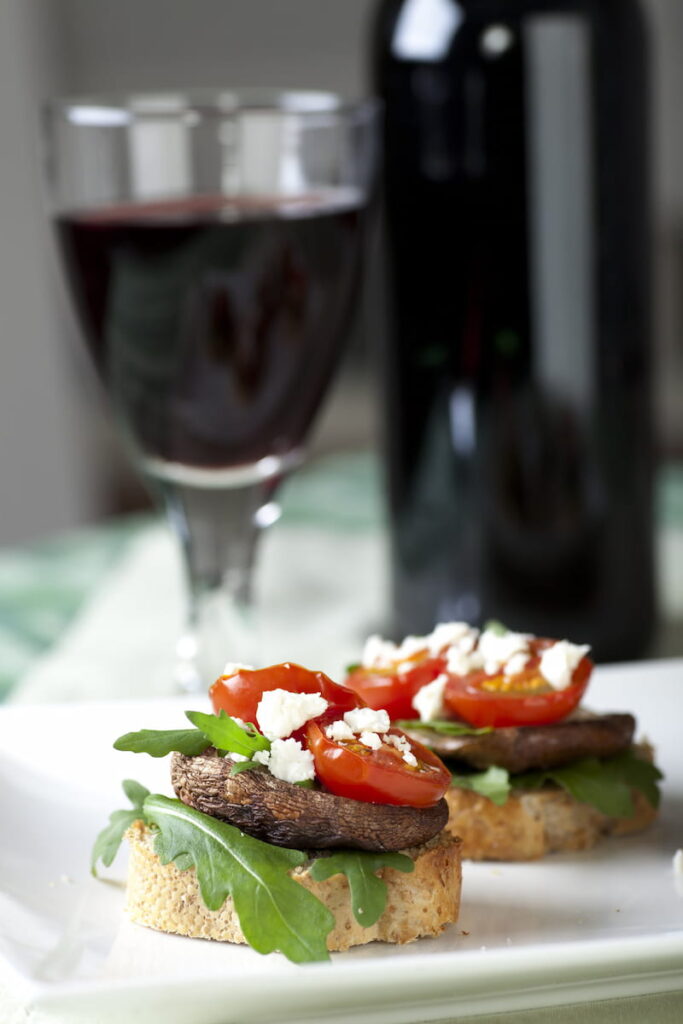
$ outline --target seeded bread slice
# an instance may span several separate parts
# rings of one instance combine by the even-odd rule
[[[462,857],[473,860],[496,860],[523,861],[537,859],[550,852],[586,850],[594,846],[603,835],[621,835],[642,830],[653,821],[657,813],[640,792],[633,790],[634,814],[629,817],[609,817],[590,805],[579,802],[562,789],[552,786],[536,791],[521,792],[510,796],[504,805],[498,806],[487,798],[474,792],[452,786],[446,795],[449,808],[448,830],[463,840]]]
[[[365,928],[357,923],[352,913],[346,876],[338,874],[322,882],[313,881],[306,866],[294,869],[294,879],[314,893],[335,914],[336,926],[326,939],[329,951],[343,951],[353,946],[377,940],[404,944],[423,936],[436,936],[458,918],[461,886],[461,843],[446,831],[421,846],[403,851],[413,859],[416,868],[408,874],[384,867],[379,873],[388,886],[388,900],[386,910],[374,926]],[[163,866],[153,849],[153,835],[142,822],[135,822],[127,834],[130,850],[127,896],[127,910],[131,921],[154,929],[186,936],[238,943],[245,942],[231,899],[227,899],[220,911],[210,911],[202,902],[194,870],[179,871],[172,862]]]

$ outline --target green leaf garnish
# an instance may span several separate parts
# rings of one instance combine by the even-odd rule
[[[146,753],[153,757],[163,757],[174,751],[190,756],[199,755],[212,744],[203,732],[198,729],[185,729],[183,730],[143,730],[128,733],[118,738],[113,745],[117,750],[139,753]]]
[[[488,733],[492,731],[492,727],[481,727],[477,728],[470,726],[465,723],[447,720],[443,720],[423,721],[419,720],[398,720],[393,724],[402,729],[432,731],[440,734],[456,736],[465,735],[478,735]]]
[[[251,770],[259,767],[263,767],[260,763],[254,760],[248,760],[244,761],[236,762],[231,766],[230,775],[233,776],[237,775],[244,771]]]
[[[507,770],[496,766],[491,766],[484,771],[452,776],[452,784],[459,788],[471,790],[486,797],[498,806],[505,805],[511,790],[510,776]]]
[[[514,787],[537,789],[547,782],[552,782],[562,787],[578,801],[589,804],[610,817],[630,817],[634,812],[631,789],[640,790],[653,808],[659,805],[659,791],[656,782],[663,777],[659,769],[650,762],[637,757],[630,750],[614,757],[601,760],[596,758],[585,758],[567,765],[543,771],[524,773],[513,778]]]
[[[362,668],[362,662],[355,662],[346,666],[345,672],[347,676],[357,671]]]
[[[404,854],[386,852],[374,853],[356,850],[349,850],[316,859],[310,869],[311,877],[317,881],[323,881],[338,873],[344,873],[348,880],[353,914],[357,922],[362,926],[367,927],[373,925],[381,916],[385,909],[387,900],[387,884],[375,873],[383,867],[390,867],[408,874],[414,870],[414,862]]]
[[[149,794],[149,790],[133,780],[124,780],[123,785],[124,792],[133,806],[133,810],[122,810],[114,811],[110,816],[108,825],[99,833],[94,844],[91,857],[91,871],[93,875],[97,875],[97,863],[100,859],[105,866],[110,867],[118,851],[124,835],[128,828],[137,820],[143,818],[143,803]]]
[[[501,621],[494,619],[490,619],[484,625],[484,630],[498,635],[504,635],[508,633],[509,629]]]
[[[216,749],[230,753],[235,753],[248,757],[257,751],[270,749],[271,744],[251,723],[245,727],[241,726],[222,710],[219,716],[197,712],[188,711],[185,713],[190,722],[198,728]]]
[[[180,870],[195,867],[202,899],[209,909],[218,910],[228,896],[232,897],[242,931],[252,948],[261,953],[279,950],[289,959],[297,963],[329,959],[325,938],[334,926],[334,915],[311,893],[289,876],[288,872],[305,862],[307,856],[301,852],[275,847],[242,833],[236,828],[193,809],[176,800],[152,794],[144,803],[145,819],[159,829],[155,842],[155,850],[163,864],[173,861]]]

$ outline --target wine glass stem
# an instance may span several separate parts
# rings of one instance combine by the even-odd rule
[[[165,510],[173,531],[180,540],[187,583],[188,605],[186,630],[177,645],[176,682],[185,691],[204,691],[222,672],[227,661],[249,664],[258,663],[258,642],[252,602],[252,579],[255,550],[260,528],[257,524],[257,513],[266,499],[264,484],[257,484],[233,488],[203,488],[174,484],[161,485]]]

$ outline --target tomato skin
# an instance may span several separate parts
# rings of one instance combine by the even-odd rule
[[[346,711],[362,705],[356,694],[333,681],[322,672],[313,672],[295,663],[284,663],[261,669],[241,669],[232,676],[221,676],[210,686],[209,693],[215,714],[223,710],[229,715],[255,724],[257,708],[264,691],[280,689],[298,693],[319,693],[331,704],[324,715],[332,717],[340,717]]]
[[[466,676],[451,676],[444,692],[444,702],[455,715],[474,727],[485,727],[534,726],[552,724],[564,718],[577,707],[587,687],[593,666],[592,661],[585,656],[574,671],[570,685],[562,690],[548,689],[537,692],[521,690],[521,685],[506,692],[487,690],[483,685],[499,678],[490,676],[480,670],[470,673]],[[512,679],[522,684],[536,676],[539,658],[535,657],[528,668]],[[548,646],[548,642],[542,640],[537,647]]]
[[[410,671],[400,673],[390,669],[369,669],[361,667],[353,670],[346,678],[345,685],[356,692],[368,706],[376,710],[385,709],[392,720],[416,718],[416,713],[411,702],[419,689],[431,682],[445,669],[445,658],[429,657],[418,662]]]
[[[372,750],[356,742],[337,742],[328,738],[317,721],[312,719],[305,726],[307,745],[313,754],[316,774],[328,791],[336,795],[367,802],[420,807],[434,806],[450,786],[451,774],[436,755],[415,741],[409,740],[412,750],[419,763],[415,769],[404,762],[400,751],[386,743],[377,750]],[[403,736],[399,729],[391,729],[390,733]]]

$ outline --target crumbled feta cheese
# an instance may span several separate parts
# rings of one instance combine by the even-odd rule
[[[315,775],[313,754],[308,750],[304,749],[299,741],[290,738],[273,740],[270,751],[261,753],[269,753],[267,765],[272,775],[286,782],[295,783],[314,779]]]
[[[436,656],[447,648],[454,647],[471,650],[475,643],[478,631],[465,622],[450,622],[438,624],[431,633],[425,638],[429,653]]]
[[[407,660],[397,664],[395,667],[398,675],[404,675],[413,670],[416,666],[416,662],[413,660]]]
[[[683,849],[678,849],[675,853],[673,857],[673,866],[674,874],[679,876],[683,876]]]
[[[383,736],[384,742],[395,747],[402,752],[411,751],[411,744],[405,736],[392,733],[388,733]]]
[[[382,739],[378,733],[369,731],[364,731],[360,733],[359,739],[361,744],[371,749],[376,750],[382,746]]]
[[[244,755],[234,752],[229,752],[229,759],[236,763],[245,762],[251,758]]]
[[[384,710],[376,710],[366,707],[349,710],[343,715],[344,721],[354,733],[358,734],[364,731],[383,733],[389,729],[390,725],[390,719],[388,713]]]
[[[504,667],[504,674],[507,676],[514,676],[524,671],[529,660],[528,654],[520,652],[515,654],[509,659]]]
[[[542,676],[556,689],[564,689],[570,685],[573,672],[583,657],[590,651],[590,645],[576,645],[564,640],[557,642],[543,652],[540,662],[539,669]]]
[[[397,647],[393,642],[383,640],[379,635],[372,635],[366,640],[361,659],[363,666],[370,668],[384,668],[392,666],[396,660]]]
[[[222,676],[227,677],[234,676],[242,670],[253,671],[254,667],[253,666],[239,663],[227,662],[223,669]]]
[[[413,698],[412,705],[422,721],[436,720],[443,717],[445,713],[444,700],[443,701],[445,685],[448,681],[448,677],[445,673],[441,673],[431,682],[420,688]]]
[[[454,645],[461,653],[469,653],[473,652],[479,637],[479,631],[473,629],[466,635],[462,636],[460,640]]]
[[[270,750],[259,750],[254,752],[251,759],[267,767],[269,763],[270,757]]]
[[[265,691],[257,707],[257,721],[262,733],[270,740],[280,739],[290,736],[292,732],[304,725],[307,721],[320,715],[328,708],[328,702],[318,693],[295,693],[280,689]]]
[[[381,738],[386,743],[392,745],[401,752],[403,761],[407,763],[413,767],[417,767],[418,762],[415,756],[412,752],[411,745],[408,739],[404,736],[392,733],[388,733]]]
[[[407,635],[402,641],[396,652],[395,659],[401,661],[415,659],[415,655],[428,653],[427,638],[422,636]]]
[[[450,648],[447,653],[446,664],[446,669],[448,673],[455,675],[463,676],[476,669],[482,668],[484,664],[484,659],[478,650],[473,650],[469,652],[456,648]]]
[[[506,664],[513,655],[520,653],[529,654],[529,642],[531,638],[528,634],[515,633],[510,631],[501,634],[491,630],[485,630],[480,636],[479,640],[478,651],[484,662],[484,668],[487,673],[492,675],[500,671],[501,667]]]
[[[328,738],[334,741],[350,740],[354,738],[354,732],[341,718],[326,727],[325,733]]]

